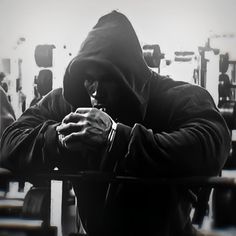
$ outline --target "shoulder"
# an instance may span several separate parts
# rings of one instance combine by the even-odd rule
[[[41,100],[37,105],[38,109],[39,109],[44,112],[52,114],[54,114],[55,117],[60,117],[60,119],[70,112],[71,112],[72,108],[72,106],[64,99],[63,92],[62,93],[63,89],[62,88],[58,88],[56,89],[55,89],[50,92],[43,98]]]
[[[44,104],[49,102],[49,103],[58,101],[59,103],[59,101],[62,102],[64,98],[63,99],[62,88],[57,88],[52,90],[40,100],[39,104]]]
[[[180,114],[178,115],[183,116],[189,117],[197,113],[202,113],[211,110],[218,110],[214,101],[212,97],[208,91],[200,86],[180,81],[175,81],[168,77],[158,76],[153,83],[154,85],[150,87],[152,91],[150,97],[150,106],[155,107],[165,116]]]
[[[60,87],[61,88],[57,88],[50,91],[45,97],[56,97],[54,96],[58,97],[62,96],[62,88]]]
[[[152,84],[153,84],[152,89],[154,89],[153,94],[155,93],[163,96],[172,100],[173,103],[173,99],[177,99],[177,101],[192,99],[204,100],[207,99],[213,101],[213,100],[209,92],[205,89],[197,85],[192,84],[182,81],[176,81],[169,77],[156,74],[153,79]]]

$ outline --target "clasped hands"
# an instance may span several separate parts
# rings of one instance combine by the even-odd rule
[[[69,113],[71,114],[66,115],[62,121],[61,125],[57,126],[56,131],[58,132],[58,136],[59,142],[63,148],[65,148],[71,151],[78,151],[82,149],[80,148],[86,147],[90,149],[95,149],[100,148],[105,146],[108,138],[108,136],[112,126],[112,118],[106,113],[96,108],[79,108],[74,112]]]

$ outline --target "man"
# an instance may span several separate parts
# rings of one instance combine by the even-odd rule
[[[114,11],[100,18],[82,45],[78,54],[69,64],[64,75],[63,89],[57,89],[51,92],[35,106],[28,109],[7,131],[3,137],[2,144],[3,158],[2,165],[16,172],[26,172],[33,173],[43,171],[50,171],[57,167],[63,171],[76,173],[81,170],[92,170],[104,172],[112,172],[118,175],[125,175],[136,176],[144,178],[206,176],[218,175],[224,164],[230,148],[230,136],[225,122],[216,107],[209,93],[203,88],[163,77],[151,71],[144,61],[140,44],[129,20],[123,15]],[[79,213],[86,231],[90,236],[123,235],[151,235],[174,236],[195,235],[196,233],[190,222],[191,196],[189,189],[147,184],[113,183],[102,183],[95,180],[90,182],[82,181],[73,184],[78,200]]]
[[[15,114],[11,104],[10,103],[8,99],[7,95],[2,87],[0,85],[0,139],[4,131],[8,126],[14,122],[16,118],[15,119]]]
[[[1,85],[3,81],[6,76],[4,72],[0,72],[0,83]]]

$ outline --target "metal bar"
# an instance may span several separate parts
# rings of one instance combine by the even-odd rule
[[[46,174],[24,175],[0,175],[1,179],[10,180],[16,180],[32,181],[36,179],[55,180],[68,180],[101,182],[122,183],[142,184],[155,185],[170,185],[192,187],[202,186],[213,187],[236,187],[236,178],[228,177],[223,177],[215,176],[217,177],[200,176],[175,178],[175,177],[170,178],[164,177],[149,177],[143,178],[145,177],[125,176],[118,176],[113,173],[108,173],[96,171],[82,171],[75,174],[67,174],[56,171],[52,173]]]

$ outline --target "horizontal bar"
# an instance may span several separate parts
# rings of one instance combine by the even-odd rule
[[[47,174],[23,175],[15,175],[11,173],[5,174],[0,174],[1,179],[14,181],[21,180],[32,182],[31,181],[39,179],[52,180],[66,180],[87,181],[100,182],[123,183],[141,184],[156,185],[169,185],[195,187],[205,186],[212,187],[232,187],[232,188],[236,187],[236,178],[230,177],[221,177],[217,176],[213,177],[205,176],[181,177],[174,177],[170,178],[164,177],[147,177],[123,176],[115,175],[114,173],[110,173],[95,171],[81,171],[76,174],[70,174],[62,173],[56,170],[55,172]]]

